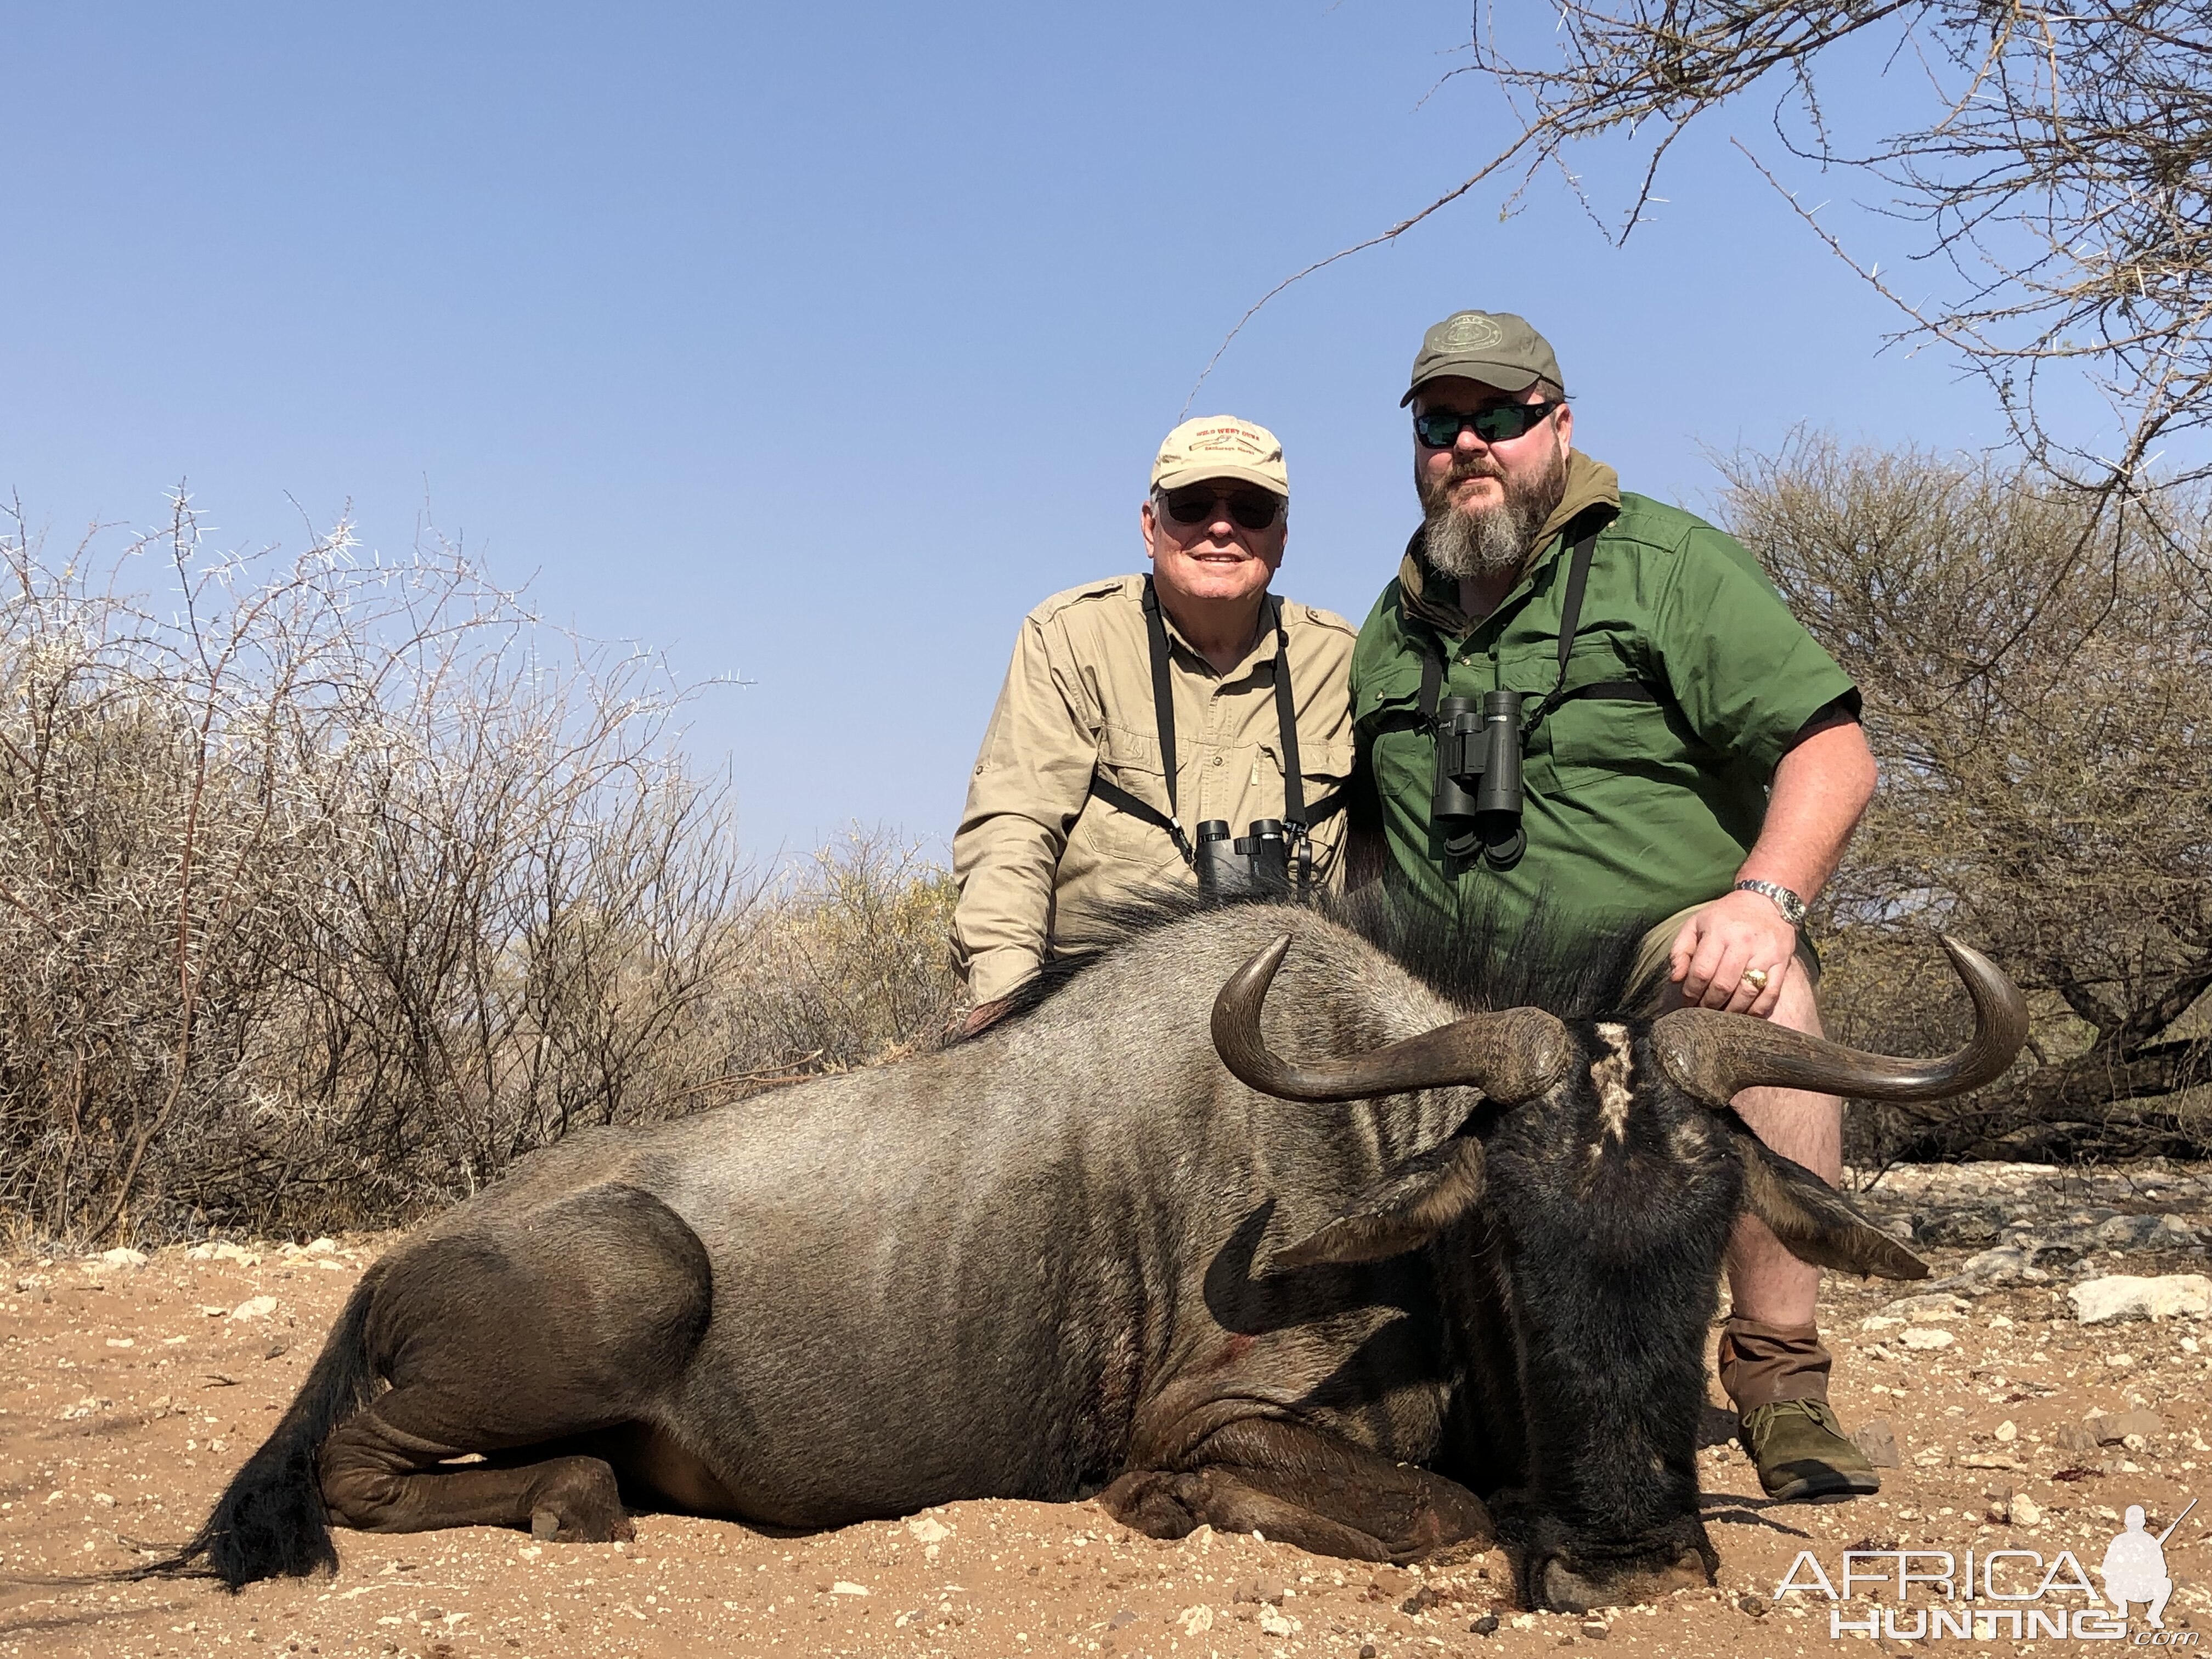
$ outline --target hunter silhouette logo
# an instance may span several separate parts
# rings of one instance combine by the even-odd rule
[[[2102,1596],[2073,1550],[2062,1548],[2049,1559],[2039,1550],[2003,1547],[1954,1552],[1934,1548],[1857,1548],[1844,1551],[1841,1573],[1833,1580],[1811,1550],[1800,1551],[1773,1592],[1778,1604],[1792,1593],[1818,1595],[1831,1601],[1830,1638],[1856,1635],[1907,1644],[1948,1637],[1971,1640],[2060,1638],[2077,1641],[2130,1640],[2130,1607],[2142,1605],[2148,1628],[2132,1635],[2133,1646],[2197,1647],[2198,1632],[2167,1630],[2162,1616],[2174,1589],[2163,1547],[2196,1505],[2193,1498],[2160,1533],[2148,1531],[2144,1507],[2132,1504],[2125,1512],[2124,1529],[2109,1541],[2099,1569],[2105,1583]],[[1872,1603],[1862,1618],[1850,1618],[1841,1603],[1862,1598]]]
[[[2154,1538],[2146,1531],[2144,1508],[2132,1504],[2125,1512],[2125,1530],[2113,1539],[2106,1552],[2100,1571],[2106,1583],[2106,1595],[2113,1602],[2120,1617],[2126,1618],[2130,1602],[2148,1602],[2148,1622],[2154,1630],[2164,1630],[2162,1613],[2174,1589],[2164,1559],[2163,1545],[2196,1504],[2193,1498],[2179,1516]]]

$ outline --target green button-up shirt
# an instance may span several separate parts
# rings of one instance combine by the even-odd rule
[[[1495,611],[1470,627],[1450,604],[1422,599],[1417,537],[1401,578],[1386,587],[1359,633],[1351,671],[1356,736],[1399,888],[1462,914],[1486,910],[1510,929],[1543,893],[1550,921],[1572,937],[1649,926],[1727,890],[1759,831],[1774,767],[1809,717],[1841,697],[1856,702],[1851,681],[1794,617],[1745,547],[1692,514],[1619,489],[1610,470],[1577,455],[1563,511],[1571,514]],[[1419,707],[1424,653],[1445,661],[1441,696],[1480,696],[1502,686],[1522,694],[1525,718],[1560,681],[1558,645],[1571,542],[1600,528],[1564,685],[1568,690],[1603,681],[1637,680],[1657,694],[1653,703],[1581,699],[1558,705],[1524,744],[1526,855],[1510,872],[1448,858],[1431,822],[1436,743]]]

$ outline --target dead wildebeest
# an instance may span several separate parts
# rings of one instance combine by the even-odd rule
[[[1018,1018],[936,1056],[818,1080],[646,1129],[574,1134],[408,1238],[365,1274],[288,1413],[169,1568],[242,1582],[336,1563],[326,1521],[386,1532],[495,1523],[563,1540],[627,1535],[626,1502],[796,1528],[824,1528],[968,1498],[1098,1498],[1113,1515],[1158,1537],[1212,1523],[1348,1558],[1404,1560],[1503,1536],[1528,1606],[1583,1609],[1707,1579],[1716,1559],[1698,1515],[1693,1446],[1723,1244],[1747,1208],[1808,1261],[1902,1279],[1926,1269],[1818,1179],[1762,1147],[1726,1104],[1743,1086],[1778,1083],[1887,1099],[1931,1099],[1994,1077],[2022,1038],[2020,996],[1983,957],[1948,946],[1977,1008],[1977,1034],[1956,1055],[1925,1063],[1865,1055],[1740,1016],[1688,1011],[1648,1021],[1566,1020],[1530,1006],[1469,1013],[1348,927],[1301,908],[1257,903],[1182,915],[1129,938]]]

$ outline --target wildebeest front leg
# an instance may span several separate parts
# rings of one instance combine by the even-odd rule
[[[1385,1457],[1304,1425],[1279,1419],[1249,1419],[1210,1435],[1172,1470],[1131,1472],[1108,1486],[1098,1500],[1119,1520],[1154,1537],[1180,1537],[1202,1522],[1228,1531],[1256,1531],[1312,1552],[1358,1559],[1407,1561],[1465,1542],[1486,1543],[1494,1536],[1489,1514],[1476,1495],[1443,1477]]]

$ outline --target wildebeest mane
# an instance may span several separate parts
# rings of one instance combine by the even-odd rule
[[[1520,915],[1502,914],[1498,905],[1480,905],[1456,913],[1377,881],[1349,896],[1331,900],[1325,911],[1450,1002],[1468,1012],[1537,1006],[1568,1020],[1650,1014],[1664,982],[1632,983],[1645,925],[1630,919],[1607,922],[1591,931],[1571,930],[1547,893]]]
[[[1501,916],[1496,907],[1476,907],[1466,913],[1449,911],[1376,881],[1349,895],[1330,895],[1308,905],[1280,895],[1216,896],[1185,888],[1147,888],[1097,911],[1092,944],[1054,957],[1006,999],[1007,1007],[994,1027],[1032,1013],[1095,966],[1137,939],[1201,915],[1229,908],[1269,907],[1285,909],[1286,928],[1309,907],[1364,939],[1466,1012],[1536,1006],[1565,1018],[1647,1016],[1653,1012],[1665,980],[1632,983],[1644,924],[1626,921],[1591,933],[1568,932],[1545,896],[1519,917]]]

